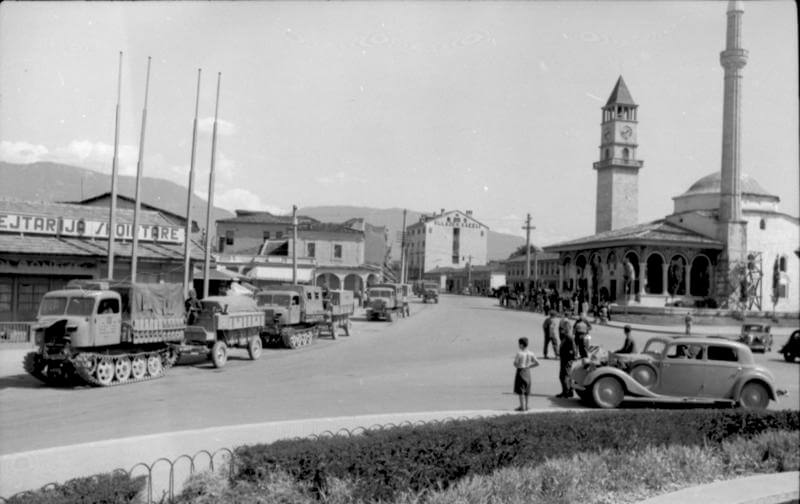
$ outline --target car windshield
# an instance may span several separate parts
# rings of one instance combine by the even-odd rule
[[[369,296],[375,298],[375,297],[380,298],[390,298],[391,296],[391,291],[385,290],[373,290],[369,291]]]
[[[288,307],[291,301],[291,296],[287,294],[276,294],[272,296],[272,301],[271,299],[272,304],[279,305],[279,306]]]
[[[67,306],[66,313],[69,315],[92,315],[95,302],[95,298],[74,297],[69,299]]]
[[[64,314],[67,303],[67,297],[44,297],[42,300],[39,312],[40,315],[60,315]]]
[[[643,350],[643,353],[647,353],[655,355],[661,355],[663,352],[666,345],[664,341],[660,340],[652,340],[647,342]]]

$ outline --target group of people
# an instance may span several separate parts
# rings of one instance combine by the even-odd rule
[[[586,318],[592,313],[595,321],[605,325],[610,319],[609,302],[604,298],[595,296],[593,303],[589,302],[590,297],[588,292],[581,290],[573,292],[571,296],[566,296],[553,289],[535,289],[528,293],[521,290],[509,290],[500,295],[500,305],[511,308],[523,309],[546,314],[552,311],[579,316]]]
[[[585,314],[581,314],[574,323],[568,318],[567,312],[562,312],[560,319],[556,310],[551,310],[543,324],[543,359],[548,359],[548,351],[552,346],[553,356],[559,360],[559,379],[562,391],[555,397],[564,398],[571,398],[574,394],[569,373],[574,361],[579,358],[587,358],[589,353],[590,332],[592,328]],[[531,388],[531,380],[530,369],[539,366],[540,362],[529,348],[529,339],[524,337],[518,340],[519,351],[513,360],[516,371],[514,382],[514,393],[519,396],[520,405],[516,411],[526,411],[528,407],[528,398]],[[636,353],[636,347],[631,335],[631,327],[627,324],[624,328],[625,338],[623,345],[616,353]]]

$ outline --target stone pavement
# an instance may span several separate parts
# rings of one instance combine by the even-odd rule
[[[783,504],[796,503],[800,497],[800,472],[796,471],[772,474],[763,474],[707,484],[689,488],[655,497],[642,501],[638,504],[677,504],[692,503],[715,504]]]

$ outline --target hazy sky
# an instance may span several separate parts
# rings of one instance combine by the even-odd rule
[[[544,244],[594,233],[596,175],[591,164],[599,158],[601,108],[621,73],[639,107],[639,158],[645,161],[639,176],[639,221],[653,220],[672,211],[672,197],[684,192],[695,180],[720,168],[723,73],[718,54],[724,49],[727,2],[391,2],[186,2],[46,3],[4,2],[0,6],[0,159],[11,162],[58,161],[110,172],[114,131],[118,51],[124,51],[122,98],[121,167],[124,174],[135,174],[147,55],[153,57],[143,173],[187,184],[197,68],[203,68],[200,110],[202,132],[198,150],[198,192],[205,193],[210,162],[210,136],[217,72],[222,72],[216,199],[222,207],[276,210],[327,204],[405,207],[416,210],[469,209],[494,230],[520,234],[526,212],[533,214],[534,242]],[[781,198],[781,210],[797,216],[799,199],[797,14],[794,2],[745,2],[742,46],[750,51],[743,86],[743,170]]]

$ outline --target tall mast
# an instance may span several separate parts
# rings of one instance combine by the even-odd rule
[[[292,233],[293,231],[292,240],[292,284],[297,286],[297,252],[296,248],[297,242],[297,229],[298,225],[297,212],[297,206],[293,204],[292,213]]]
[[[114,148],[112,164],[111,185],[111,194],[110,209],[108,227],[108,267],[107,278],[113,279],[114,265],[114,251],[116,228],[117,185],[118,171],[118,158],[119,138],[120,116],[121,86],[122,60],[124,54],[120,50],[119,57],[117,100],[115,114],[115,125]]]
[[[211,231],[214,194],[215,166],[218,117],[219,100],[221,77],[221,72],[219,72],[218,77],[216,97],[215,112],[213,127],[212,138],[211,161],[209,177],[208,198],[208,205],[207,209],[205,251],[203,291],[203,298],[208,296],[209,286],[211,243]]]
[[[141,203],[140,199],[141,185],[141,180],[143,169],[143,165],[145,138],[145,134],[150,73],[151,57],[148,56],[144,102],[140,138],[137,168],[134,215],[133,219],[132,232],[133,237],[132,242],[131,271],[131,282],[136,282],[137,278],[137,269],[139,217]]]
[[[196,148],[198,125],[199,101],[201,77],[201,69],[198,69],[197,82],[196,104],[194,117],[190,165],[187,200],[184,253],[184,296],[188,297],[189,286],[191,279],[192,270],[191,263],[191,239],[190,241],[192,227],[191,212],[192,197],[194,190],[194,173],[196,153]]]

